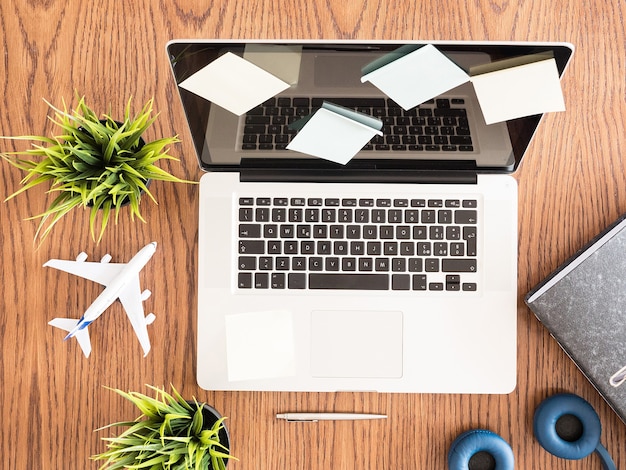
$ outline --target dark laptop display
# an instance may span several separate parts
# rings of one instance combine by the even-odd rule
[[[382,176],[388,171],[393,181],[398,181],[398,172],[406,171],[456,170],[460,172],[490,172],[507,173],[515,171],[541,119],[539,114],[488,126],[484,124],[471,86],[462,86],[409,110],[404,110],[370,84],[360,82],[362,68],[373,61],[398,49],[403,43],[358,43],[290,42],[266,43],[270,46],[286,45],[301,48],[301,63],[298,83],[242,116],[230,113],[195,94],[178,87],[190,127],[201,168],[207,170],[242,169],[242,178],[246,178],[246,168],[264,175],[279,165],[285,179],[294,180],[292,169],[306,179],[306,173],[313,179],[322,172],[328,177],[356,178],[373,170]],[[324,100],[374,116],[384,121],[383,136],[374,138],[346,165],[315,159],[285,148],[296,131],[288,125],[319,108]],[[572,53],[571,47],[557,45],[498,43],[451,43],[435,44],[438,49],[464,70],[495,61],[540,53],[553,56],[561,75]],[[245,42],[177,42],[167,45],[173,71],[178,84],[228,51],[243,57],[249,44]],[[276,49],[270,48],[270,54],[277,54]],[[490,147],[494,140],[496,149]]]

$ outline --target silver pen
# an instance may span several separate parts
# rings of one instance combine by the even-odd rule
[[[387,418],[387,415],[377,414],[347,413],[282,413],[276,415],[276,419],[283,419],[289,422],[307,422],[330,421],[360,420],[379,419],[383,419]]]

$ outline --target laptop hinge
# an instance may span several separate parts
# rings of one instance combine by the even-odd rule
[[[326,183],[393,183],[416,184],[477,184],[477,173],[465,171],[457,171],[390,169],[365,170],[361,169],[301,169],[297,170],[276,168],[241,168],[240,173],[240,182],[290,182],[303,183],[307,182]]]

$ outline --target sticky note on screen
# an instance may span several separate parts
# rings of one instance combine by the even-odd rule
[[[382,57],[363,68],[361,82],[370,82],[405,110],[411,109],[452,89],[469,81],[469,75],[432,45],[408,45]]]
[[[287,149],[296,151],[338,163],[345,164],[353,158],[375,135],[381,135],[382,121],[373,117],[326,102],[324,102],[321,108],[311,115],[292,125],[293,128],[300,128],[299,132],[288,145]]]
[[[481,68],[470,70],[471,80],[486,123],[491,124],[504,121],[549,112],[565,111],[565,105],[556,62],[554,58],[550,58],[536,61],[533,57],[526,59],[532,62],[510,66],[515,63],[510,60],[492,63],[488,67],[486,73],[481,73]],[[515,62],[525,61],[521,58]]]
[[[179,86],[239,116],[254,108],[268,99],[287,89],[290,85],[258,66],[233,53],[227,52],[182,82]]]

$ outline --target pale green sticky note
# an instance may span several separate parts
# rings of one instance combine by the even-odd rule
[[[345,164],[353,158],[375,135],[381,135],[382,121],[365,114],[361,113],[330,103],[324,102],[321,108],[312,115],[302,119],[304,124],[296,135],[288,145],[287,149],[292,150],[338,163]],[[298,121],[291,125],[295,128],[299,128]]]
[[[452,89],[469,81],[469,75],[435,47],[429,44],[419,48],[403,46],[363,68],[362,82],[370,82],[406,110],[411,109]]]

